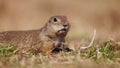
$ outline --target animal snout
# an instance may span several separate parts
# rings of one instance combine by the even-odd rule
[[[69,25],[65,24],[62,26],[66,27]]]
[[[67,24],[65,24],[63,25],[64,29],[69,29],[69,25]]]

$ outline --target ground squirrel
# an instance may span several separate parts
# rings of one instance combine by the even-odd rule
[[[65,37],[69,30],[70,26],[66,16],[54,16],[50,18],[47,22],[43,28],[36,30],[20,31],[11,31],[1,32],[0,35],[0,43],[9,43],[15,46],[21,47],[21,45],[24,50],[24,48],[29,50],[32,49],[33,49],[38,52],[49,52],[54,51],[58,49],[64,49],[66,48],[65,45],[63,45],[61,44],[65,42]]]

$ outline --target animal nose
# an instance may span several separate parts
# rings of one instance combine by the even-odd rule
[[[65,25],[62,26],[67,27],[66,23]]]

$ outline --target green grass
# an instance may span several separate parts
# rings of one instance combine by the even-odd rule
[[[97,45],[95,44],[93,44],[93,46],[85,50],[81,51],[80,50],[80,55],[77,53],[79,53],[78,51],[68,52],[62,52],[58,54],[48,55],[42,55],[40,54],[36,55],[32,54],[27,56],[29,57],[18,55],[20,54],[14,54],[14,52],[16,49],[9,44],[5,44],[1,46],[0,47],[0,67],[4,67],[9,68],[9,67],[14,68],[40,68],[38,67],[43,68],[69,68],[67,67],[72,68],[84,68],[88,67],[92,68],[94,67],[101,68],[102,65],[103,67],[104,68],[110,68],[108,67],[114,68],[118,68],[116,67],[120,66],[120,62],[119,61],[120,57],[119,53],[120,55],[120,50],[117,49],[117,50],[114,49],[113,44],[115,42],[111,41],[109,41],[99,44],[97,44],[98,45],[100,46],[98,47],[95,46]],[[116,60],[117,58],[117,62]]]
[[[107,58],[112,60],[114,57],[114,51],[111,47],[111,41],[109,41],[104,43],[99,47],[99,48],[92,47],[89,49],[87,55],[88,53],[88,58],[89,58],[96,55],[97,58],[97,48],[99,51],[100,52],[101,52],[104,58]]]
[[[0,56],[4,57],[8,57],[13,54],[13,53],[15,49],[16,48],[12,48],[14,47],[9,44],[3,44],[5,45],[0,45]]]
[[[100,49],[100,52],[102,52],[104,57],[105,57],[112,60],[114,57],[114,50],[111,48],[112,44],[111,46],[111,41],[108,41],[107,43],[106,41]]]

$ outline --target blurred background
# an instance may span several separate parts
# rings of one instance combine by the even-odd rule
[[[96,39],[101,39],[105,40],[110,39],[119,39],[120,35],[120,0],[0,0],[0,32],[4,31],[15,30],[26,30],[39,29],[44,26],[44,25],[51,16],[58,15],[63,15],[67,16],[69,21],[71,25],[71,27],[70,31],[68,35],[68,38],[74,40],[78,40],[82,37],[87,37],[85,36],[92,37],[93,33],[93,29],[96,29],[97,32]]]

